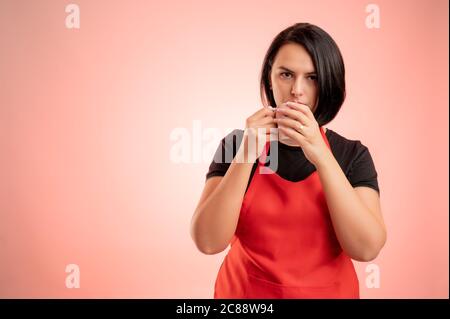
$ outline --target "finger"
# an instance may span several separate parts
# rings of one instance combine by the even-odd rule
[[[310,121],[309,117],[299,111],[289,108],[281,108],[277,111],[280,114],[290,117],[290,118],[301,122],[301,123],[305,125],[309,123]]]
[[[279,125],[286,126],[284,127],[289,127],[299,132],[301,132],[301,126],[305,127],[306,125],[298,121],[290,119],[291,118],[280,118],[275,120],[275,122]]]
[[[276,127],[276,125],[273,117],[263,117],[263,118],[256,120],[254,120],[248,123],[249,127],[254,128],[263,127],[267,125],[268,125],[271,127]]]
[[[305,137],[293,129],[289,127],[279,127],[278,129],[282,132],[287,136],[294,140],[298,141],[302,148],[306,140]]]
[[[249,131],[254,135],[261,134],[270,134],[271,132],[275,132],[276,128],[277,127],[273,124],[267,124],[265,125],[260,125],[257,127],[246,128]]]
[[[256,119],[262,117],[264,117],[263,112],[264,112],[264,108],[262,108],[258,110],[252,114],[249,118],[252,119]]]
[[[274,110],[268,107],[263,107],[253,114],[251,117],[254,117],[256,119],[262,118],[267,116],[271,116],[275,113]]]
[[[293,120],[298,122],[303,125],[309,125],[311,124],[311,120],[305,115],[301,113],[298,114],[299,118],[300,119],[294,119]],[[277,122],[280,119],[292,119],[286,115],[283,117],[277,117]]]
[[[304,114],[310,119],[315,119],[314,116],[314,115],[311,110],[310,107],[304,104],[292,102],[286,102],[286,104],[288,107],[303,113]]]
[[[268,116],[266,117],[265,117],[258,122],[259,123],[263,125],[268,124],[275,124],[275,118],[273,117]]]
[[[268,107],[263,108],[265,109],[264,116],[266,117],[270,117],[274,118],[276,113],[275,112],[276,108]]]

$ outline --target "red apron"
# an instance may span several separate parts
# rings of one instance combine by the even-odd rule
[[[322,186],[316,170],[304,180],[297,182],[292,182],[284,179],[264,165],[270,145],[268,140],[261,156],[256,170],[243,200],[236,232],[231,241],[231,246],[219,270],[215,284],[214,298],[359,298],[359,284],[352,261],[343,251],[335,235]],[[330,146],[322,127],[319,128],[328,148]],[[260,174],[260,168],[270,170],[269,174]]]

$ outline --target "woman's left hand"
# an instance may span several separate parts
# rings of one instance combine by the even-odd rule
[[[286,116],[285,118],[276,118],[274,123],[278,124],[278,129],[282,131],[287,136],[298,143],[301,147],[306,157],[311,163],[317,167],[320,161],[324,159],[328,152],[330,152],[321,134],[319,126],[310,108],[306,105],[293,102],[285,102],[286,108],[276,108],[276,112]]]

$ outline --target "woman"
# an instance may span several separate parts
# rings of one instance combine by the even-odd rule
[[[357,140],[350,140],[323,126],[336,116],[345,98],[345,68],[340,51],[333,39],[322,28],[306,23],[297,23],[278,34],[267,51],[261,73],[261,97],[265,106],[247,118],[245,130],[235,130],[223,139],[210,166],[205,186],[191,223],[191,235],[199,250],[206,254],[217,254],[232,244],[220,268],[215,285],[214,298],[359,298],[358,280],[351,259],[366,262],[375,259],[386,242],[386,231],[380,208],[377,174],[368,148]],[[272,139],[274,130],[278,132],[278,139]],[[275,170],[268,165],[275,162]],[[224,155],[232,160],[224,160]]]

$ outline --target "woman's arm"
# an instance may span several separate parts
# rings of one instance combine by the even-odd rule
[[[243,199],[252,168],[253,163],[239,163],[233,160],[226,173],[221,179],[215,188],[205,200],[200,202],[192,218],[191,225],[191,235],[198,249],[205,254],[215,254],[224,250],[228,245],[236,229]],[[217,177],[212,177],[206,183],[210,182]]]
[[[370,261],[377,257],[386,240],[386,231],[382,217],[377,193],[367,187],[358,187],[354,189],[347,179],[344,173],[321,135],[320,128],[310,108],[306,105],[299,103],[287,102],[288,109],[280,108],[276,110],[287,116],[286,120],[282,118],[274,120],[278,124],[284,124],[286,127],[277,127],[288,136],[298,142],[308,160],[316,167],[324,190],[333,225],[338,239],[343,250],[353,259],[360,261]]]
[[[243,200],[253,166],[256,160],[261,154],[264,144],[271,139],[271,129],[275,128],[274,119],[275,112],[268,107],[263,107],[246,119],[246,128],[241,142],[235,157],[220,182],[211,190],[212,186],[206,185],[200,201],[195,211],[191,221],[191,236],[199,250],[206,254],[215,254],[224,250],[230,242],[236,230]],[[208,181],[207,183],[214,183],[217,181]]]
[[[366,262],[375,259],[384,245],[386,240],[386,229],[383,220],[380,207],[379,197],[376,191],[368,187],[352,187],[331,151],[330,151],[317,162],[316,166],[324,191],[334,228],[338,239],[344,251],[353,259]]]

